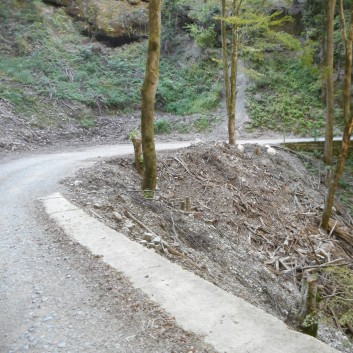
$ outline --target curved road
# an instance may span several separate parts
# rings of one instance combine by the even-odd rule
[[[61,190],[59,181],[79,168],[95,162],[98,158],[128,154],[134,152],[131,145],[97,147],[75,152],[37,155],[11,161],[0,165],[0,352],[8,353],[23,352],[80,352],[163,353],[167,352],[166,342],[161,342],[152,335],[144,335],[143,344],[133,339],[152,325],[148,323],[149,315],[141,313],[135,318],[125,319],[132,313],[123,308],[132,300],[143,300],[131,293],[131,298],[118,292],[121,285],[128,291],[129,284],[103,265],[96,262],[81,248],[74,243],[63,242],[60,230],[43,217],[41,207],[37,199]],[[189,142],[158,144],[157,149],[173,149],[188,146]],[[253,143],[272,144],[282,142],[273,140],[239,141],[241,143]],[[101,282],[102,270],[107,281]],[[308,139],[297,139],[303,142]]]
[[[77,169],[95,161],[100,156],[104,157],[132,153],[132,145],[98,147],[79,152],[37,155],[0,165],[0,353],[27,352],[83,352],[87,353],[108,352],[144,352],[167,352],[165,345],[156,346],[153,336],[143,340],[150,348],[141,346],[141,342],[134,342],[134,334],[147,329],[148,317],[137,316],[135,320],[125,318],[129,313],[124,307],[132,299],[121,296],[104,283],[100,283],[102,270],[112,286],[116,288],[116,275],[107,268],[88,260],[89,255],[74,244],[65,244],[60,241],[60,230],[56,229],[42,217],[38,199],[60,189],[59,180],[72,173]],[[159,149],[172,149],[186,146],[186,143],[159,144]]]

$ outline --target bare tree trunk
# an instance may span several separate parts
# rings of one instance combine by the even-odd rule
[[[349,153],[350,139],[352,134],[353,126],[353,119],[350,124],[346,124],[343,137],[341,154],[340,155],[334,175],[330,182],[325,203],[322,219],[322,223],[321,225],[324,230],[328,230],[329,221],[332,213],[332,207],[333,209],[335,195],[337,190],[339,181],[343,174],[347,158]]]
[[[148,52],[145,79],[141,90],[142,94],[141,121],[142,148],[143,152],[144,170],[142,185],[142,190],[151,191],[151,197],[156,187],[157,177],[157,160],[154,139],[154,109],[155,99],[159,76],[160,39],[161,29],[161,0],[149,0],[149,29]]]
[[[322,101],[326,106],[327,102],[327,68],[328,64],[327,59],[327,29],[326,31],[327,25],[327,0],[323,0],[323,5],[322,3],[323,8],[322,13],[323,14],[322,19],[322,26],[324,33],[323,32],[322,45],[322,70],[321,74],[322,84],[321,91]]]
[[[342,143],[342,148],[334,175],[330,182],[322,218],[322,228],[327,231],[334,203],[335,193],[336,193],[339,181],[343,174],[347,158],[348,158],[350,142],[353,128],[353,117],[350,113],[351,80],[352,68],[352,57],[353,35],[353,5],[351,5],[351,17],[348,38],[346,35],[346,30],[345,21],[341,18],[343,38],[345,43],[345,49],[346,53],[345,58],[345,75],[349,74],[349,77],[345,77],[344,82],[344,91],[343,95],[344,103],[344,114],[345,126]],[[343,3],[341,0],[341,9],[343,9]]]
[[[346,27],[346,23],[345,19],[344,12],[343,0],[340,0],[340,15],[343,41],[345,45],[345,71],[343,89],[343,100],[344,116],[344,120],[346,124],[350,122],[351,116],[351,101],[350,97],[351,93],[352,73],[352,46],[353,38],[352,40],[353,33],[352,22],[350,25],[349,33],[347,38]],[[353,19],[353,15],[351,12],[351,20]],[[353,5],[351,10],[353,12]]]
[[[235,118],[236,108],[237,82],[237,71],[238,49],[238,29],[236,24],[232,24],[232,48],[231,69],[230,86],[231,90],[230,99],[230,109],[228,121],[229,143],[230,145],[234,145],[236,140],[235,131],[235,124],[236,116]],[[233,0],[233,14],[237,16],[236,1],[237,0]]]
[[[303,278],[302,285],[302,299],[301,306],[299,314],[299,318],[302,330],[307,334],[316,337],[318,329],[318,320],[317,297],[317,280],[316,276],[309,276]]]
[[[229,69],[228,59],[227,48],[227,32],[225,19],[226,15],[226,0],[222,0],[222,17],[221,22],[222,44],[223,66],[223,73],[224,77],[225,89],[226,103],[227,117],[229,117],[230,109],[230,90]]]
[[[325,142],[324,153],[324,162],[328,165],[332,165],[333,151],[333,136],[334,114],[334,78],[333,74],[334,66],[334,37],[333,39],[334,31],[334,14],[335,10],[336,0],[328,0],[327,16],[328,14],[327,23],[327,63],[326,72],[327,82],[326,86],[327,90],[326,107],[327,107],[326,118]]]
[[[239,43],[238,32],[238,28],[236,24],[232,24],[232,36],[231,47],[232,51],[231,58],[231,73],[229,77],[229,68],[227,48],[227,35],[225,18],[226,16],[226,1],[222,0],[222,18],[221,22],[222,28],[222,42],[223,64],[224,78],[225,84],[226,104],[227,110],[228,124],[229,144],[234,145],[236,138],[235,134],[236,108],[237,82],[237,69],[238,51]],[[241,1],[233,0],[232,5],[232,11],[234,16],[238,15],[240,4],[241,6]]]
[[[142,142],[141,138],[135,137],[134,138],[133,136],[132,141],[134,148],[134,157],[135,157],[134,161],[135,167],[139,175],[143,175],[143,170],[144,170],[143,166],[142,155]]]

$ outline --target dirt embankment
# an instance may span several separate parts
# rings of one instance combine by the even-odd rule
[[[139,191],[140,179],[133,167],[131,158],[119,158],[101,162],[92,168],[81,171],[75,177],[64,181],[68,188],[68,196],[88,212],[129,237],[158,252],[229,292],[241,297],[292,324],[300,302],[300,283],[306,271],[318,273],[322,298],[321,309],[329,313],[330,300],[333,296],[331,278],[324,271],[334,264],[352,270],[352,255],[350,244],[335,236],[335,232],[329,236],[320,231],[319,221],[325,193],[319,176],[309,173],[301,160],[291,153],[277,149],[275,156],[268,154],[265,147],[245,146],[244,152],[224,144],[200,144],[173,154],[166,152],[159,154],[158,190],[154,200],[145,199]],[[323,324],[320,333],[320,338],[346,352],[353,348],[343,339],[338,339],[334,330]],[[353,225],[342,209],[335,214],[336,219],[352,236]],[[191,210],[181,210],[181,204],[188,204],[188,198],[191,204]],[[146,228],[150,230],[151,235],[146,234]],[[327,315],[326,320],[334,320]]]

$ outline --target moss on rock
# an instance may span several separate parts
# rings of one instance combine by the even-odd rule
[[[125,37],[138,37],[145,36],[147,32],[148,20],[148,4],[144,1],[134,0],[53,0],[43,0],[43,1],[66,7],[67,13],[82,20],[87,23],[87,30],[94,35],[103,35],[114,38]]]

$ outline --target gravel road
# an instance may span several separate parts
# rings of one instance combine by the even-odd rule
[[[132,153],[132,145],[120,145],[116,146],[103,146],[62,153],[38,154],[24,158],[16,157],[0,163],[0,353],[29,352],[71,352],[97,353],[102,352],[129,353],[214,352],[213,348],[206,345],[202,339],[179,328],[171,317],[133,288],[125,278],[101,263],[99,258],[94,258],[84,249],[67,238],[55,225],[50,223],[44,216],[39,198],[61,190],[59,181],[82,167],[86,167],[103,157],[108,157]],[[189,143],[166,143],[159,145],[159,149],[172,149],[185,146]],[[281,141],[257,141],[259,143],[273,143]]]
[[[44,217],[38,198],[60,189],[59,180],[79,168],[93,162],[100,156],[110,156],[131,152],[131,146],[93,148],[82,152],[41,155],[11,161],[0,165],[0,352],[8,353],[21,352],[86,352],[125,352],[143,353],[155,352],[215,352],[212,348],[203,343],[202,339],[182,330],[156,305],[149,301],[138,291],[134,290],[126,279],[100,262],[99,258],[94,258],[87,251],[71,241]],[[177,148],[181,144],[170,144],[161,147]]]

